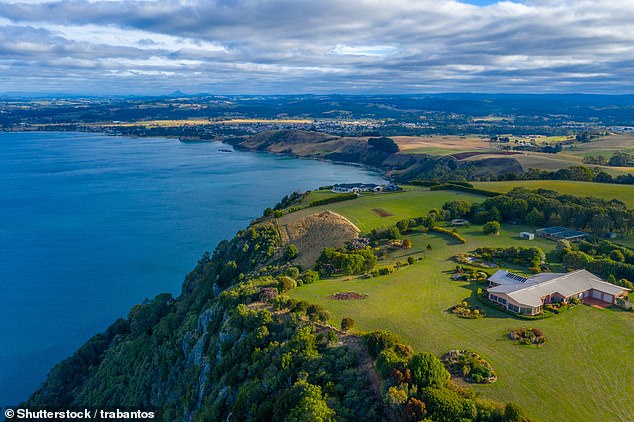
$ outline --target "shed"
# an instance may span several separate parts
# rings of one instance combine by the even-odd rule
[[[533,233],[527,232],[521,232],[520,235],[521,238],[524,239],[529,240],[533,240],[535,236]]]

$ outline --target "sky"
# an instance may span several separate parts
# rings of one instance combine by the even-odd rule
[[[188,93],[235,94],[389,94],[445,92],[546,93],[634,93],[634,0],[525,0],[521,1],[393,0],[167,0],[160,1],[114,0],[0,1],[0,93],[57,93],[102,95],[162,95],[178,90]]]

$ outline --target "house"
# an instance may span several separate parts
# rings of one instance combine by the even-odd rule
[[[625,298],[630,290],[606,282],[586,270],[579,270],[568,273],[540,273],[527,278],[504,270],[499,270],[489,278],[488,298],[493,302],[500,304],[512,312],[525,315],[535,315],[541,313],[544,305],[553,303],[568,302],[573,298],[577,298],[583,301],[587,299],[601,301],[607,304],[615,304],[617,298]]]
[[[560,226],[554,226],[552,227],[544,228],[536,230],[536,235],[542,237],[553,240],[562,240],[575,241],[580,240],[590,235],[584,232],[579,231],[570,229]]]
[[[533,240],[535,236],[533,233],[527,232],[521,232],[520,235],[521,238],[524,239],[529,240]]]
[[[350,193],[371,192],[394,191],[401,190],[397,185],[391,184],[386,186],[373,184],[355,183],[353,184],[336,184],[332,186],[332,191],[338,193]]]

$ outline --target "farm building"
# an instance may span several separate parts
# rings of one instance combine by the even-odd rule
[[[607,305],[615,304],[617,298],[625,298],[630,290],[606,282],[586,270],[579,270],[568,273],[545,273],[537,274],[527,278],[504,270],[499,270],[489,278],[489,300],[502,305],[507,309],[515,313],[527,315],[535,315],[541,313],[544,305],[553,303],[568,302],[573,298],[577,298],[583,301],[599,301]]]
[[[533,233],[527,232],[521,232],[520,235],[521,238],[524,239],[529,240],[533,240],[535,236]]]
[[[551,227],[536,230],[536,235],[542,237],[553,240],[566,240],[573,241],[580,240],[585,237],[589,236],[589,234],[584,232],[579,231],[570,229],[560,226],[555,226]]]

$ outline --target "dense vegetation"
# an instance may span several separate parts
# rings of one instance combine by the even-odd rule
[[[275,293],[284,290],[284,281],[297,274],[297,269],[291,270],[280,256],[279,239],[271,226],[260,225],[241,232],[231,241],[221,242],[212,256],[206,254],[186,279],[181,296],[175,300],[168,295],[162,295],[133,308],[127,318],[116,321],[105,333],[96,335],[72,356],[55,367],[46,382],[29,400],[28,405],[34,408],[54,405],[64,408],[81,408],[88,406],[107,408],[126,407],[158,410],[164,420],[224,420],[231,414],[241,420],[345,420],[361,417],[365,420],[381,420],[382,411],[369,386],[368,378],[358,365],[358,353],[346,346],[336,346],[336,335],[320,328],[329,315],[317,306],[284,298]]]

